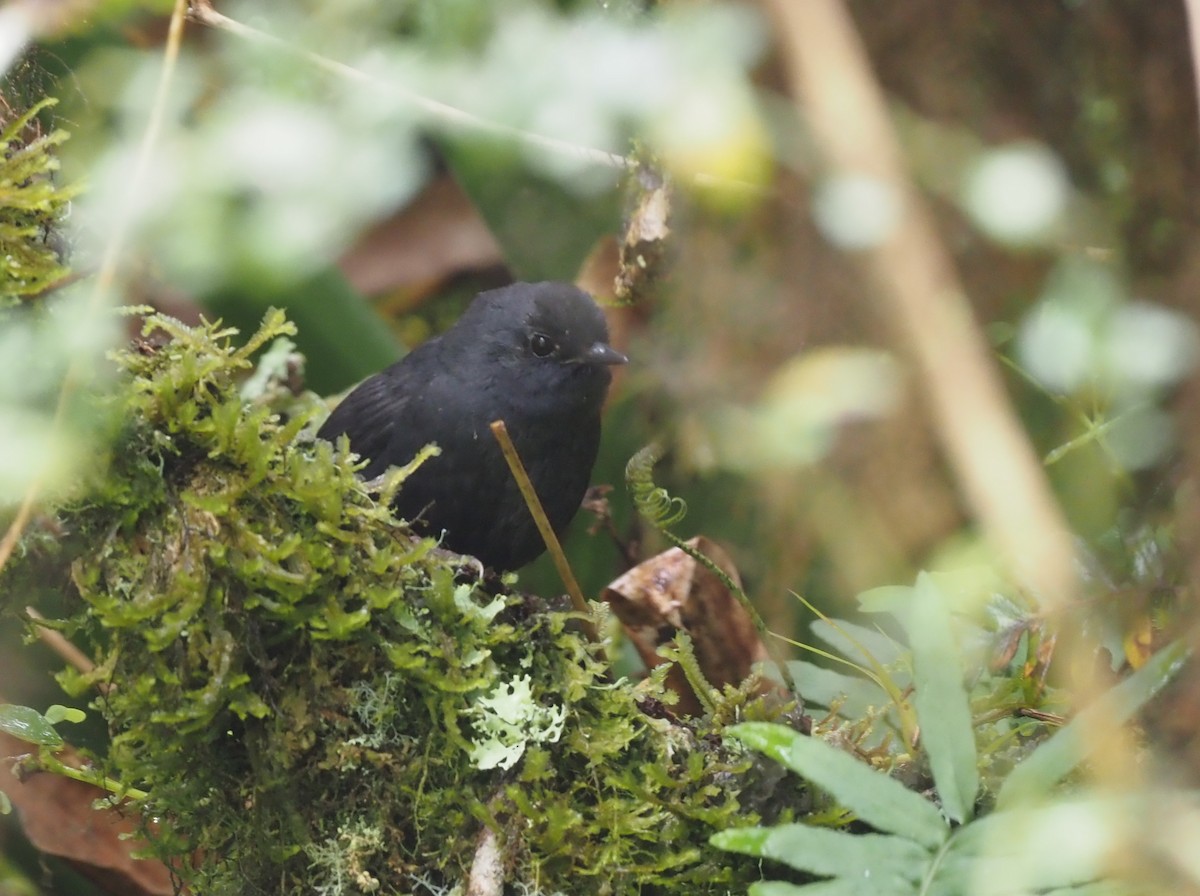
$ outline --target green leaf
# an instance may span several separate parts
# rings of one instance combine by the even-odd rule
[[[1172,679],[1191,652],[1181,639],[1159,650],[1143,667],[1103,695],[1068,724],[1042,744],[1013,770],[1001,787],[997,796],[997,809],[1010,808],[1022,802],[1034,801],[1045,795],[1088,756],[1095,747],[1104,741],[1102,733],[1123,724]]]
[[[971,817],[979,783],[976,752],[968,695],[964,687],[961,661],[952,630],[947,602],[937,585],[927,573],[921,573],[912,594],[908,613],[904,614],[914,658],[915,707],[920,725],[923,748],[930,760],[931,770],[945,812],[953,820],[960,823]]]
[[[53,725],[63,721],[74,723],[82,722],[86,717],[86,713],[80,709],[56,704],[49,706],[45,714],[46,721]]]
[[[779,881],[768,881],[764,882],[756,882],[749,887],[748,896],[794,896],[801,893],[808,894],[812,892],[812,885],[806,886],[801,886]]]
[[[296,325],[295,341],[298,351],[306,357],[305,380],[312,389],[322,394],[344,388],[396,361],[404,353],[399,343],[365,297],[358,293],[340,271],[329,267],[285,288],[257,283],[255,289],[228,287],[205,297],[205,305],[224,321],[247,334],[255,333],[264,314],[276,307],[285,306],[289,317]]]
[[[898,617],[903,615],[911,598],[911,593],[913,589],[909,586],[888,585],[873,588],[859,594],[857,599],[860,607],[863,611],[873,613],[886,612]]]
[[[873,682],[860,676],[845,674],[805,661],[793,661],[788,664],[799,691],[804,695],[806,706],[815,705],[828,708],[840,700],[844,700],[838,714],[847,719],[862,718],[871,707],[881,707],[890,705],[890,698]]]
[[[1047,891],[1046,896],[1134,896],[1139,892],[1127,884],[1116,881],[1094,881],[1085,884]]]
[[[929,848],[937,848],[947,837],[949,829],[936,807],[895,780],[818,739],[802,735],[786,726],[769,723],[744,723],[727,729],[730,735],[799,774],[822,789],[865,822],[882,831],[901,835]]]
[[[63,739],[48,720],[30,707],[3,703],[0,707],[0,730],[20,740],[36,745],[57,748],[63,746]]]
[[[797,885],[779,881],[759,882],[751,885],[748,891],[749,896],[879,896],[880,892],[875,882],[865,878],[855,879],[839,878],[805,885]],[[889,896],[900,896],[904,891],[890,893]]]
[[[963,836],[954,838],[947,849],[948,862],[965,868],[970,878],[970,892],[979,896],[1004,896],[1045,891],[1050,888],[1086,886],[1099,881],[1110,867],[1112,854],[1129,837],[1131,820],[1167,811],[1171,796],[1142,794],[1135,796],[1086,795],[1035,808],[1019,808],[995,813],[962,829]]]
[[[521,280],[574,280],[598,240],[620,230],[619,190],[604,190],[587,197],[576,194],[549,177],[533,173],[521,151],[513,144],[494,140],[444,138],[438,141],[449,167],[501,246],[506,264]]]
[[[876,663],[883,666],[896,662],[903,652],[903,648],[896,641],[875,629],[838,619],[820,619],[813,622],[810,627],[814,634],[853,662],[866,666]],[[899,590],[909,593],[912,589],[904,588]]]
[[[831,877],[867,877],[891,893],[897,885],[920,880],[924,875],[931,859],[930,853],[910,840],[895,836],[874,834],[854,834],[796,823],[767,827],[751,827],[722,831],[712,837],[709,842],[719,848],[780,862],[798,870]]]

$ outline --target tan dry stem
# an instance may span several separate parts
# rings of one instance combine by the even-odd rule
[[[931,216],[909,177],[882,93],[848,13],[839,0],[763,0],[780,28],[792,90],[811,129],[813,139],[830,175],[851,174],[874,178],[892,190],[901,208],[895,227],[882,241],[857,256],[878,297],[893,318],[917,368],[941,445],[975,518],[1019,582],[1047,609],[1062,608],[1074,595],[1078,587],[1071,534],[1041,466],[1011,406],[989,346],[976,323],[951,259],[937,237]]]

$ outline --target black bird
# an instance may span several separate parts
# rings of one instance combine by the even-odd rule
[[[395,500],[396,511],[422,533],[442,538],[442,545],[497,570],[515,570],[541,555],[546,548],[488,424],[503,419],[555,532],[561,532],[579,509],[598,451],[601,409],[611,378],[610,366],[627,363],[627,358],[608,344],[607,323],[590,295],[564,282],[518,283],[479,294],[459,320],[442,335],[425,342],[400,361],[364,381],[339,404],[317,434],[332,443],[345,433],[352,451],[369,461],[360,474],[369,480],[394,465],[407,464],[427,443],[437,443],[442,453],[427,460],[401,484]]]

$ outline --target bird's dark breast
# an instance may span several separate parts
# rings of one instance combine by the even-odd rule
[[[479,420],[474,426],[444,429],[440,455],[427,461],[407,479],[396,496],[397,514],[415,523],[416,529],[433,537],[443,537],[444,547],[479,558],[485,565],[500,569],[516,569],[543,553],[545,545],[488,425]],[[579,509],[597,453],[600,429],[598,414],[584,419],[529,421],[511,417],[504,421],[555,532],[561,532]]]
[[[442,539],[443,546],[475,557],[491,568],[512,571],[542,554],[545,545],[488,424],[503,419],[554,530],[561,531],[578,511],[598,450],[601,407],[612,376],[608,365],[625,360],[608,346],[601,312],[586,294],[564,284],[518,284],[480,295],[454,327],[354,389],[332,413],[317,435],[331,442],[347,436],[351,450],[366,460],[361,475],[370,480],[391,466],[408,464],[427,443],[436,443],[442,453],[427,460],[400,485],[395,500],[396,512],[425,534]],[[535,326],[549,332],[554,350],[549,356],[534,349],[529,330]]]

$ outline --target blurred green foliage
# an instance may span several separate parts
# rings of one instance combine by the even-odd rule
[[[1017,714],[987,712],[972,719],[970,705],[990,698],[950,613],[956,602],[931,576],[922,573],[913,589],[896,587],[860,599],[874,611],[888,609],[901,620],[910,649],[882,642],[894,669],[884,669],[873,656],[870,677],[840,675],[847,683],[831,691],[830,738],[806,737],[781,724],[755,723],[731,727],[729,734],[811,782],[829,801],[801,823],[741,827],[713,835],[714,844],[822,878],[804,886],[772,880],[751,885],[750,896],[800,896],[804,893],[979,894],[1166,893],[1174,890],[1107,874],[1110,838],[1128,838],[1129,812],[1156,806],[1147,794],[1106,793],[1067,779],[1104,746],[1096,731],[1123,725],[1176,676],[1190,651],[1182,641],[1166,646],[1130,677],[1098,699],[1062,729],[1050,732],[1042,723],[1013,724]],[[897,710],[910,694],[915,707],[914,726],[882,756],[869,754],[893,774],[885,775],[833,745],[867,717],[832,695],[858,692],[863,687],[885,689]],[[936,793],[937,806],[897,782],[896,777],[927,781]],[[861,657],[865,649],[854,626],[826,620]],[[1072,826],[1085,820],[1094,829],[1084,838]],[[879,645],[878,634],[867,630],[863,642]],[[913,675],[899,680],[892,673],[907,668]],[[1164,815],[1188,809],[1164,804]],[[821,685],[808,673],[800,681]]]
[[[55,105],[56,99],[47,97],[26,110],[0,115],[0,308],[22,297],[40,294],[62,279],[67,271],[54,240],[72,199],[78,192],[78,187],[63,187],[54,177],[59,169],[58,147],[70,137],[66,130],[58,127],[43,134],[39,115]]]
[[[120,421],[114,421],[98,401],[112,382],[112,369],[104,362],[104,353],[117,339],[118,319],[97,306],[94,296],[75,286],[52,302],[0,309],[0,430],[6,434],[0,456],[0,509],[18,504],[31,488],[37,488],[42,498],[51,500],[86,489],[97,473],[94,450]]]
[[[635,702],[658,687],[613,684],[558,609],[529,596],[464,589],[358,485],[345,461],[302,441],[324,406],[276,368],[248,388],[252,359],[233,334],[161,320],[154,338],[106,360],[122,337],[113,307],[147,298],[253,333],[269,307],[285,307],[297,333],[272,318],[262,337],[287,334],[303,356],[308,386],[325,394],[377,370],[400,354],[399,326],[356,291],[338,263],[363,234],[406,208],[435,175],[451,175],[494,237],[509,275],[571,279],[600,239],[621,229],[627,158],[653,162],[672,178],[671,273],[628,318],[633,363],[611,409],[595,481],[618,483],[627,458],[654,437],[673,448],[662,479],[689,500],[688,528],[733,543],[750,590],[786,638],[795,627],[789,587],[824,604],[921,567],[973,567],[980,579],[956,609],[990,617],[952,623],[964,657],[983,801],[1046,728],[1013,712],[1066,710],[1069,699],[1044,681],[1056,631],[1002,580],[923,430],[922,399],[902,358],[887,351],[871,298],[830,248],[870,245],[895,222],[896,196],[867,176],[824,180],[766,42],[777,37],[748,7],[685,3],[452,0],[217,4],[242,30],[190,25],[163,107],[155,106],[167,1],[105,0],[29,57],[6,90],[0,182],[0,374],[0,521],[27,495],[64,530],[35,522],[0,583],[0,606],[47,602],[69,634],[103,661],[93,676],[62,676],[84,700],[91,678],[124,683],[105,707],[114,743],[100,764],[153,791],[148,808],[169,821],[157,848],[173,854],[200,842],[230,859],[201,871],[200,887],[241,893],[245,868],[317,893],[399,879],[431,888],[462,878],[480,824],[523,831],[520,879],[579,893],[625,888],[724,892],[755,876],[751,862],[714,856],[704,840],[717,827],[803,815],[812,804],[781,784],[777,800],[748,792],[745,757],[710,728],[671,729]],[[1195,369],[1196,329],[1176,306],[1194,292],[1185,276],[1190,182],[1163,114],[1195,130],[1154,73],[1175,73],[1164,5],[1060,3],[1034,17],[1008,5],[961,5],[951,17],[919,5],[851,3],[889,89],[905,144],[983,319],[990,324],[1020,412],[1082,540],[1087,592],[1061,628],[1084,632],[1104,668],[1138,660],[1139,632],[1170,629],[1187,581],[1176,516],[1194,490],[1180,471],[1175,389]],[[911,667],[909,646],[850,621],[817,625],[817,637],[872,675],[843,675],[832,658],[792,666],[832,741],[929,784],[913,744],[921,702],[959,682]],[[591,594],[613,577],[613,553],[576,522],[567,549]],[[619,491],[610,496],[617,532],[646,554],[659,544]],[[1069,811],[1030,831],[1079,830],[1088,857],[1103,840]],[[948,780],[968,778],[961,720],[956,735],[924,733],[956,755]],[[472,293],[478,271],[447,270],[436,296]],[[101,258],[120,247],[114,291],[91,290]],[[165,127],[140,177],[133,177],[139,147],[156,115]],[[557,591],[558,581],[537,567],[521,577],[537,594]],[[64,276],[68,262],[85,282],[24,304]],[[486,773],[471,759],[520,756],[507,774]],[[1147,45],[1162,64],[1118,67]],[[269,364],[301,362],[278,342]],[[972,789],[957,786],[959,816]]]

